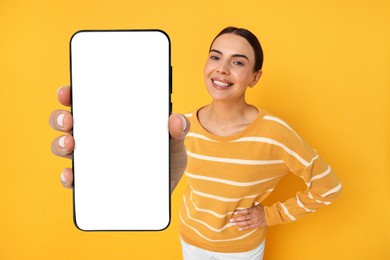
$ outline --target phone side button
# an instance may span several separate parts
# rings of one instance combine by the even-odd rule
[[[170,94],[172,94],[172,76],[173,70],[172,66],[170,66],[169,75],[169,84]]]

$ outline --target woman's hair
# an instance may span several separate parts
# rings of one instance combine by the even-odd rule
[[[242,37],[245,38],[252,47],[254,51],[255,57],[254,71],[258,71],[262,69],[263,59],[263,51],[260,43],[258,39],[253,33],[248,30],[243,28],[231,27],[227,27],[224,29],[215,37],[210,46],[211,51],[211,47],[216,39],[220,36],[224,34],[229,34],[229,33],[237,35]]]

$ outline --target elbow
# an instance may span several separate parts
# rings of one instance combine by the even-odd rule
[[[343,189],[341,182],[339,184],[332,188],[330,190],[320,196],[325,200],[328,201],[329,205],[331,203],[339,197]]]

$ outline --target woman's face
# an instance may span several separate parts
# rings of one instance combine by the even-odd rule
[[[261,71],[254,71],[255,58],[254,51],[252,47],[245,38],[234,34],[224,34],[215,39],[214,43],[212,45],[204,70],[204,74],[205,84],[209,93],[214,100],[225,101],[242,101],[245,97],[245,92],[248,86],[251,87],[255,85],[261,76]]]

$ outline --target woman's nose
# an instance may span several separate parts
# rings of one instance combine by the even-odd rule
[[[226,62],[220,62],[219,67],[218,65],[217,71],[222,74],[228,74],[229,72],[229,64]]]

